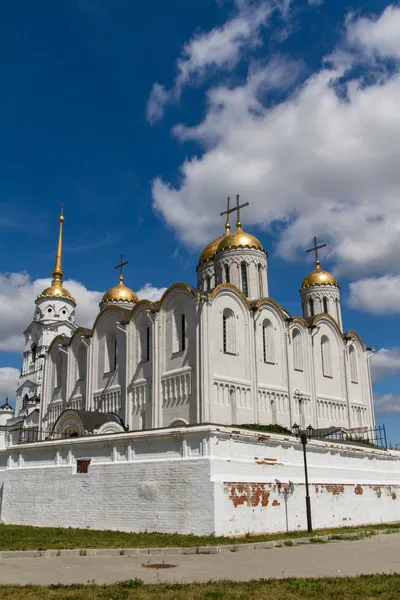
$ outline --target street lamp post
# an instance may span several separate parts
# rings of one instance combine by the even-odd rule
[[[313,429],[311,425],[308,426],[307,429],[303,430],[296,424],[292,425],[292,429],[296,437],[300,439],[303,449],[304,471],[305,471],[306,501],[307,528],[308,532],[312,534],[312,527],[311,506],[309,492],[308,470],[307,461],[306,446],[308,439],[312,437]]]

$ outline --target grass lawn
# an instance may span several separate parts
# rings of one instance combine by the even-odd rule
[[[338,600],[370,600],[379,598],[381,600],[398,600],[400,596],[400,574],[391,575],[371,575],[351,578],[310,579],[263,580],[239,583],[229,581],[201,584],[171,584],[143,585],[140,580],[132,580],[104,586],[93,585],[51,586],[46,588],[38,586],[0,586],[0,596],[2,600],[199,600]]]
[[[90,548],[185,547],[231,544],[237,544],[302,537],[308,537],[307,532],[302,531],[290,532],[282,534],[248,535],[236,538],[155,533],[132,533],[113,531],[104,531],[85,529],[59,528],[43,528],[27,526],[0,524],[0,551],[5,550],[83,549]],[[341,535],[351,532],[359,532],[360,536],[372,533],[378,529],[387,529],[393,531],[400,531],[400,523],[384,525],[384,524],[362,527],[319,530],[314,532],[315,535]]]

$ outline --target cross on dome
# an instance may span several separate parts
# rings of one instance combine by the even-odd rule
[[[315,235],[313,239],[314,241],[314,246],[309,249],[306,250],[306,253],[313,252],[315,252],[315,260],[316,266],[319,266],[320,263],[318,255],[318,250],[323,248],[327,246],[327,244],[322,244],[318,245],[316,236]]]
[[[120,276],[119,278],[122,283],[123,279],[123,267],[127,265],[128,263],[128,261],[123,262],[123,254],[121,254],[120,257],[120,264],[117,265],[113,268],[118,269],[120,269]]]
[[[236,206],[232,208],[229,208],[230,197],[228,197],[228,207],[226,211],[220,213],[220,217],[227,213],[227,219],[229,219],[229,215],[234,212],[237,212],[237,220],[236,224],[237,228],[241,228],[240,213],[240,209],[245,207],[249,205],[249,202],[244,203],[241,205],[239,204],[240,198],[239,194],[237,194],[236,197]]]

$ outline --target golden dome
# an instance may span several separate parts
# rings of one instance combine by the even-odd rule
[[[228,235],[223,237],[217,248],[217,252],[233,248],[243,248],[247,247],[264,251],[261,242],[254,236],[243,231],[239,223],[236,231]]]
[[[101,301],[101,304],[109,303],[114,302],[120,302],[133,303],[138,302],[138,298],[135,292],[123,284],[123,276],[121,274],[119,284],[118,284],[107,291],[104,295]]]
[[[321,269],[319,260],[317,260],[315,269],[309,273],[303,281],[301,288],[302,289],[313,286],[320,285],[329,285],[339,287],[337,282],[333,275],[326,271]]]
[[[65,298],[70,300],[75,301],[69,292],[61,285],[57,285],[57,281],[53,280],[52,285],[44,290],[37,298],[38,299],[48,297],[54,297]]]
[[[199,261],[199,265],[202,263],[211,259],[215,256],[219,243],[224,239],[225,235],[222,235],[209,243],[203,250],[200,256]]]

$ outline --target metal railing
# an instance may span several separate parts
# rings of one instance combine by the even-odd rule
[[[368,446],[372,448],[388,449],[385,425],[384,425],[369,429],[360,428],[360,429],[347,430],[342,428],[331,428],[320,430],[312,430],[309,436],[312,439],[329,440],[355,444],[363,446]]]

